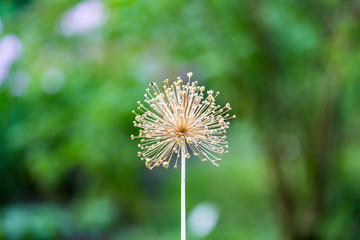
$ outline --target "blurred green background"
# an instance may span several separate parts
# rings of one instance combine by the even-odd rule
[[[173,1],[119,0],[88,1],[60,0],[0,0],[0,239],[13,240],[22,239],[119,240],[165,240],[180,239],[180,170],[159,168],[150,172],[136,156],[137,143],[130,140],[130,135],[137,132],[132,123],[137,101],[142,99],[149,82],[162,82],[166,77],[174,81],[178,75],[185,78],[188,71],[194,72],[193,79],[221,93],[218,104],[230,102],[238,118],[232,121],[228,134],[230,153],[224,157],[218,169],[193,157],[188,161],[187,176],[188,239],[259,240],[293,239],[298,240],[360,240],[360,3],[356,0],[245,0],[241,1],[225,0]]]

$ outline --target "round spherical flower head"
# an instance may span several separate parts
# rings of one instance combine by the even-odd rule
[[[176,157],[174,167],[176,170],[179,157],[181,154],[185,154],[185,158],[190,158],[190,153],[198,157],[203,161],[210,161],[214,166],[218,166],[217,162],[221,162],[221,156],[227,152],[228,144],[225,133],[231,123],[228,120],[235,117],[235,115],[230,116],[229,112],[231,109],[229,102],[223,107],[215,104],[215,99],[221,93],[210,90],[205,97],[205,86],[198,86],[198,81],[190,82],[193,73],[187,73],[188,79],[187,83],[183,83],[183,80],[179,77],[171,84],[167,78],[164,82],[162,92],[154,81],[149,84],[150,88],[146,89],[145,100],[145,105],[138,101],[138,112],[132,111],[135,115],[134,126],[139,128],[139,136],[131,135],[131,139],[140,138],[138,157],[145,161],[145,165],[150,169],[161,165],[166,168],[169,166],[171,159]]]

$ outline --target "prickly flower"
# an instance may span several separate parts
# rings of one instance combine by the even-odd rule
[[[192,73],[190,72],[186,83],[179,77],[171,84],[167,78],[163,83],[161,91],[156,83],[150,83],[146,91],[144,104],[138,101],[138,111],[133,111],[135,117],[134,126],[139,128],[139,132],[138,136],[131,135],[132,139],[138,138],[140,139],[138,156],[144,161],[146,166],[150,169],[156,166],[162,165],[167,169],[171,160],[175,159],[174,169],[176,169],[180,154],[184,154],[187,159],[192,154],[198,157],[203,161],[210,161],[213,165],[218,166],[217,162],[221,161],[222,154],[227,153],[228,143],[225,135],[230,123],[228,120],[235,117],[235,115],[230,116],[229,112],[231,109],[229,102],[223,107],[216,105],[215,100],[220,93],[211,90],[205,91],[205,86],[198,86],[198,81],[191,81]]]

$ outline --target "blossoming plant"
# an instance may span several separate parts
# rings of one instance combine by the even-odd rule
[[[140,150],[137,154],[150,170],[157,166],[161,165],[165,168],[169,167],[171,161],[175,161],[174,168],[177,169],[179,159],[181,158],[181,240],[186,240],[185,195],[185,171],[186,159],[190,158],[190,153],[198,157],[205,162],[207,161],[217,167],[223,154],[227,153],[228,143],[226,140],[226,131],[231,123],[227,121],[236,115],[230,116],[229,112],[231,109],[229,102],[223,107],[215,104],[215,100],[219,93],[214,94],[212,90],[207,91],[205,96],[205,86],[199,86],[197,81],[191,82],[192,73],[189,72],[187,84],[179,77],[171,84],[167,78],[163,83],[163,90],[161,91],[156,83],[150,83],[145,95],[145,105],[138,101],[138,112],[134,111],[135,116],[134,126],[140,128],[138,136],[131,135],[132,141],[136,138],[141,138],[139,145]]]

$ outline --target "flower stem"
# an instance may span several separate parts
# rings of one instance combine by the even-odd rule
[[[181,157],[181,240],[186,240],[186,214],[185,195],[185,164],[185,150],[183,147]]]

